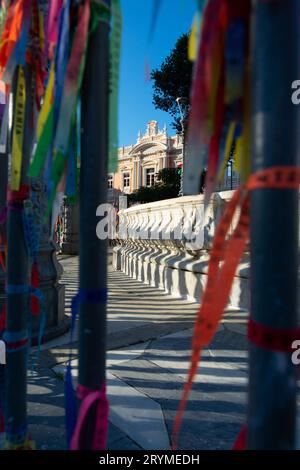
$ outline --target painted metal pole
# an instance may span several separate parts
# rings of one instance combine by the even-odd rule
[[[188,116],[190,107],[188,103],[188,99],[185,97],[178,97],[176,100],[178,107],[181,119],[180,120],[181,127],[182,143],[182,166],[181,171],[180,188],[178,196],[185,196],[185,189],[184,184],[185,186],[184,178],[185,164],[186,142],[186,134],[188,123]]]
[[[8,178],[8,141],[6,147],[5,152],[0,153],[0,215],[6,204],[7,180]],[[2,264],[0,264],[0,332],[0,339],[2,339],[3,327],[4,327],[3,322],[5,311],[6,294],[5,293],[5,280],[6,274],[3,268]],[[0,364],[0,433],[4,424],[3,422],[4,416],[4,398],[5,376],[5,365]],[[1,239],[0,246],[0,255],[2,255],[2,260],[4,257],[5,247],[3,242]],[[4,223],[0,230],[3,235],[6,230],[6,223]]]
[[[6,203],[6,194],[7,186],[8,166],[8,155],[7,148],[4,153],[0,153],[0,211],[5,207]]]
[[[8,142],[7,140],[5,152],[0,153],[0,214],[4,209],[6,205],[7,182],[8,178]],[[5,301],[4,288],[5,273],[3,270],[2,265],[0,265],[0,315],[2,310],[3,302]],[[4,245],[0,243],[0,249],[3,254],[4,252]],[[2,227],[2,233],[5,229],[5,226]]]
[[[183,120],[181,120],[182,131],[181,136],[182,134],[182,164],[180,178],[180,188],[178,196],[180,197],[185,195],[184,188],[184,177],[185,159],[185,137],[186,139],[185,132],[185,127],[186,127]]]
[[[299,123],[299,108],[291,103],[291,85],[294,80],[299,78],[299,30],[300,2],[296,0],[253,1],[252,58],[252,137],[251,152],[253,172],[277,165],[297,166]],[[257,189],[252,191],[250,205],[251,219],[251,314],[255,321],[274,328],[295,328],[297,324],[298,207],[298,190]],[[291,354],[271,351],[251,345],[250,354],[248,428],[247,448],[252,449],[295,449],[296,392],[296,369],[291,360]]]
[[[27,347],[11,352],[7,356],[5,398],[5,430],[7,434],[9,429],[14,435],[17,430],[23,430],[26,436],[27,414],[26,396],[27,392],[27,358],[28,352]],[[22,215],[22,210],[8,210],[7,229],[7,286],[28,286],[29,280],[29,264],[24,233]],[[28,292],[21,293],[11,293],[7,294],[7,313],[6,332],[9,334],[14,334],[22,331],[28,329],[28,313],[29,303]],[[26,185],[30,183],[27,175],[31,153],[33,138],[33,133],[31,127],[32,120],[31,117],[32,107],[31,72],[29,66],[25,65],[24,71],[26,86],[26,97],[24,127],[24,136],[22,154],[21,185]],[[16,96],[16,85],[14,84],[13,89]],[[10,444],[8,434],[5,435]]]
[[[99,220],[96,216],[97,207],[107,201],[107,167],[108,145],[108,107],[109,41],[109,24],[101,20],[96,30],[91,34],[88,47],[81,99],[82,127],[81,150],[80,199],[79,236],[80,258],[79,278],[80,282],[80,292],[103,291],[107,288],[107,240],[100,240],[96,234],[96,225]],[[79,331],[79,384],[97,391],[105,381],[106,341],[106,302],[80,302]],[[82,443],[83,449],[89,449],[92,443],[91,434],[95,416],[90,413],[88,430],[85,437],[85,442]],[[110,6],[110,1],[106,1],[106,5]]]

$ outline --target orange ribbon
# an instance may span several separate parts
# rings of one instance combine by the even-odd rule
[[[252,189],[298,189],[300,182],[300,169],[295,167],[277,166],[260,171],[250,176],[248,183],[237,189],[226,207],[221,220],[217,228],[213,243],[208,267],[207,282],[200,307],[196,319],[192,344],[192,353],[188,377],[183,389],[183,393],[175,419],[173,430],[172,448],[176,449],[179,432],[187,402],[198,367],[202,349],[210,343],[216,332],[224,310],[227,304],[234,276],[246,245],[249,240],[249,194]],[[230,238],[228,237],[233,218],[238,208],[241,208],[238,222]]]

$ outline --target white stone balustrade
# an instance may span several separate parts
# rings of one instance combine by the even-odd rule
[[[224,191],[213,195],[212,199],[205,212],[203,195],[189,196],[135,206],[119,212],[120,234],[114,249],[113,261],[115,269],[121,270],[131,277],[165,291],[170,294],[175,296],[198,301],[201,297],[207,278],[207,268],[212,239],[217,225],[227,201],[231,198],[233,191]],[[249,309],[249,255],[246,253],[235,275],[229,302],[230,306]],[[237,220],[236,216],[231,231]]]

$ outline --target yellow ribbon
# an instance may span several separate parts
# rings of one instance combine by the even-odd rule
[[[44,127],[48,117],[51,107],[52,100],[53,96],[54,78],[54,60],[51,65],[50,73],[48,82],[45,94],[45,98],[38,118],[37,127],[37,140],[39,140]]]
[[[4,449],[7,450],[36,450],[36,446],[35,441],[34,441],[29,437],[27,437],[27,438],[23,443],[19,444],[14,444],[6,440],[4,445]]]
[[[16,90],[15,105],[13,127],[12,152],[12,164],[10,180],[10,188],[15,191],[19,190],[21,178],[22,156],[22,152],[24,132],[25,111],[26,95],[25,80],[24,71],[21,65],[18,69],[17,88]]]
[[[243,145],[243,141],[241,136],[236,139],[235,151],[234,155],[233,168],[236,172],[240,173],[241,171],[242,161]]]
[[[188,56],[189,60],[193,62],[195,61],[197,57],[197,53],[199,38],[200,22],[199,15],[197,12],[194,16],[193,22],[189,38],[188,45]]]
[[[224,178],[225,169],[228,162],[229,161],[230,153],[232,147],[235,129],[236,127],[236,122],[233,120],[230,124],[226,140],[225,148],[223,161],[218,175],[218,179],[221,180]]]
[[[244,96],[243,130],[242,135],[239,139],[237,139],[235,156],[234,169],[240,173],[242,182],[246,182],[250,174],[250,109],[251,100],[250,79],[250,69],[249,64],[247,64],[246,71],[245,89]]]

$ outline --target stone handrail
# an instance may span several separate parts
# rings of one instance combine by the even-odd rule
[[[226,203],[231,199],[233,191],[226,191],[218,193],[214,193],[210,203],[204,211],[204,195],[187,196],[135,206],[119,212],[119,230],[113,255],[113,263],[115,268],[138,280],[164,290],[168,293],[177,296],[198,301],[201,296],[207,277],[207,268],[210,250],[215,231]],[[247,309],[249,305],[249,255],[246,253],[237,271],[230,299],[230,305]],[[230,228],[231,233],[236,223],[238,213],[237,212]]]
[[[119,212],[119,234],[118,238],[121,244],[126,244],[130,242],[141,245],[159,245],[181,251],[194,252],[201,250],[210,248],[212,239],[217,225],[227,201],[231,198],[233,191],[226,191],[214,194],[205,212],[204,209],[204,195],[191,196],[187,196],[140,205],[133,206],[130,208]]]

